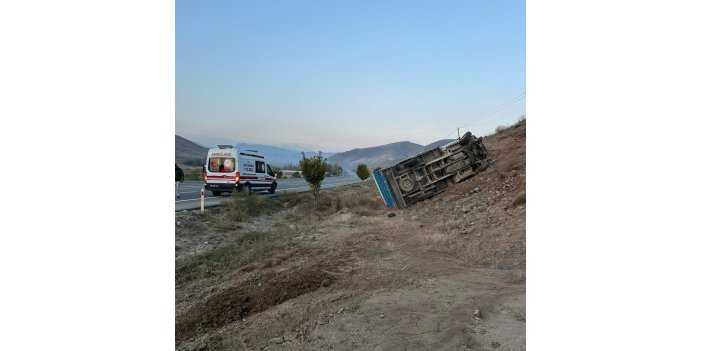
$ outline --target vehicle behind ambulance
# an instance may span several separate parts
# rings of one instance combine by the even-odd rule
[[[206,183],[205,188],[217,196],[224,192],[260,190],[266,190],[271,193],[274,193],[277,186],[276,177],[267,161],[265,157],[254,150],[238,150],[229,145],[218,145],[218,147],[210,149],[207,156],[207,163],[205,166],[204,178]]]

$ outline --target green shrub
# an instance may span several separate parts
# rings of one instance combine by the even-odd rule
[[[302,174],[307,182],[314,197],[316,203],[316,198],[321,186],[321,182],[324,180],[326,171],[326,159],[322,157],[321,150],[318,154],[309,158],[305,156],[304,152],[302,152],[302,158],[299,163],[302,170]]]
[[[366,164],[361,163],[357,165],[356,172],[356,173],[359,178],[363,181],[365,181],[370,176],[370,172]]]

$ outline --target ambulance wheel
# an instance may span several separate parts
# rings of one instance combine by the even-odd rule
[[[215,196],[220,196],[221,194],[221,192],[219,191],[212,191],[212,194]]]
[[[274,194],[277,186],[277,183],[273,182],[271,186],[269,190],[268,190],[270,194]]]
[[[246,195],[250,195],[251,193],[251,187],[248,183],[243,186],[243,194]]]

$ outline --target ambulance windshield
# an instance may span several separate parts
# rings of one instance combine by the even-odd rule
[[[209,159],[208,165],[208,169],[210,172],[214,172],[229,173],[234,172],[234,158],[217,157],[213,157]]]

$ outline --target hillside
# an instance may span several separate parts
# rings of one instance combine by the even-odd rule
[[[364,163],[371,168],[388,166],[397,161],[429,149],[449,143],[455,139],[444,139],[424,146],[407,141],[366,148],[359,148],[340,153],[322,152],[329,164],[337,163],[347,170],[352,170],[360,163]],[[249,149],[258,151],[266,156],[270,164],[280,167],[290,164],[297,164],[301,157],[301,151],[282,148],[268,145],[240,143],[233,146],[239,149]],[[199,166],[205,163],[208,148],[201,146],[194,142],[180,136],[176,135],[175,155],[176,163],[193,166]],[[306,156],[314,155],[318,151],[305,151]]]
[[[176,135],[175,138],[175,162],[182,165],[200,166],[205,164],[208,149],[180,136]]]
[[[272,165],[277,166],[283,166],[290,163],[297,164],[301,157],[301,152],[297,150],[292,150],[269,145],[240,143],[233,146],[238,149],[245,149],[256,150],[267,157],[268,162]],[[180,136],[176,135],[175,144],[175,157],[176,163],[185,165],[198,166],[205,165],[208,148],[201,146],[194,142]],[[323,152],[324,157],[331,157],[335,153]],[[305,151],[307,156],[317,153],[314,151]]]
[[[484,138],[491,163],[480,173],[434,197],[404,209],[386,209],[372,181],[321,191],[315,200],[311,194],[284,194],[276,198],[260,196],[233,197],[223,207],[208,209],[202,215],[196,211],[176,213],[175,284],[176,350],[343,350],[356,349],[439,350],[526,350],[526,241],[526,120]]]
[[[270,164],[281,167],[290,164],[298,164],[301,158],[301,150],[292,150],[274,146],[257,144],[252,144],[240,143],[235,146],[239,149],[249,149],[256,150],[265,155]],[[324,152],[321,155],[328,158],[334,155],[334,153]],[[304,151],[307,156],[316,154],[319,151]]]
[[[444,145],[456,139],[443,139],[424,146],[407,141],[393,143],[379,146],[364,148],[359,148],[337,154],[329,158],[328,162],[340,164],[345,169],[353,170],[360,163],[364,163],[371,168],[388,166],[396,162],[413,155],[436,147]]]
[[[366,148],[359,148],[337,154],[329,158],[327,162],[340,164],[344,169],[354,169],[360,163],[365,163],[371,169],[378,166],[383,167],[391,164],[394,162],[415,154],[420,152],[425,148],[421,145],[407,141],[403,141],[384,145]]]

